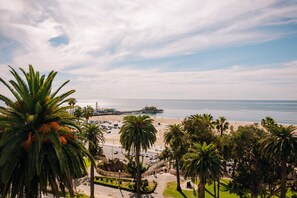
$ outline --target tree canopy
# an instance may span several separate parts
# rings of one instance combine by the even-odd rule
[[[66,187],[72,196],[73,190],[72,179],[80,176],[86,172],[86,167],[84,161],[84,157],[91,157],[80,141],[76,137],[76,132],[81,129],[73,123],[72,118],[67,111],[68,109],[69,96],[76,91],[72,90],[59,94],[60,90],[70,81],[65,82],[53,92],[52,89],[52,84],[58,72],[52,71],[46,76],[39,73],[30,64],[28,73],[20,67],[21,75],[14,69],[10,66],[10,72],[14,79],[7,82],[0,78],[0,81],[5,85],[12,95],[13,99],[0,94],[0,99],[7,105],[4,107],[0,107],[0,176],[0,191],[3,197],[9,196],[13,197],[17,196],[38,197],[42,192],[46,194],[48,185],[51,187],[53,193],[58,197],[60,189],[63,193]]]

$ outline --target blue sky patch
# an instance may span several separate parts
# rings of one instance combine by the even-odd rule
[[[292,35],[292,36],[266,42],[241,46],[226,47],[222,47],[204,50],[192,54],[178,55],[173,57],[169,57],[154,59],[145,59],[139,60],[131,57],[122,61],[113,64],[113,67],[126,67],[124,66],[133,67],[147,67],[147,68],[159,66],[160,69],[178,70],[208,70],[224,68],[236,65],[243,65],[251,67],[261,65],[269,65],[277,63],[293,61],[297,59],[297,54],[296,50],[297,42],[297,35]]]
[[[18,45],[15,41],[7,38],[1,35],[0,36],[0,64],[7,64],[11,62],[12,60],[12,55],[13,51]]]
[[[50,38],[52,39],[49,39],[50,44],[54,47],[57,47],[61,45],[68,45],[70,41],[68,36],[66,35],[61,35],[61,36]]]

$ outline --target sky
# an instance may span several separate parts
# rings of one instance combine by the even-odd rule
[[[184,0],[180,1],[162,0],[139,1],[135,0],[59,0],[39,0],[16,0],[12,1],[0,0],[0,77],[6,80],[11,79],[8,64],[14,68],[23,67],[26,71],[31,63],[35,69],[46,75],[51,70],[58,71],[54,87],[69,79],[71,81],[63,90],[76,89],[74,96],[78,100],[106,99],[110,98],[123,99],[237,99],[252,100],[297,100],[297,0]],[[8,90],[0,85],[1,94],[8,94]]]

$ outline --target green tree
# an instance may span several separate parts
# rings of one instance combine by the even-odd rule
[[[159,155],[158,158],[160,160],[170,160],[174,159],[174,155],[172,150],[167,146],[165,144],[165,149],[163,150],[162,151]]]
[[[99,145],[105,142],[104,132],[103,131],[98,125],[94,124],[86,124],[83,129],[83,134],[88,143],[88,149],[91,155],[94,157],[102,154],[102,147]],[[94,198],[94,170],[95,164],[93,163],[91,163],[91,167],[90,182],[90,187],[91,193],[90,197],[93,198]]]
[[[199,178],[199,183],[198,192],[199,198],[204,198],[205,196],[205,187],[207,178],[212,179],[216,179],[216,178],[221,176],[223,172],[223,165],[221,161],[221,157],[216,149],[214,144],[207,144],[204,142],[203,144],[197,143],[195,143],[193,148],[190,148],[188,153],[184,155],[183,160],[184,160],[182,169],[184,170],[185,176],[186,177]]]
[[[297,148],[297,137],[294,133],[295,129],[297,128],[291,125],[289,126],[284,126],[275,124],[271,124],[266,127],[268,131],[268,132],[265,137],[261,140],[261,147],[263,155],[265,155],[269,156],[273,159],[277,160],[280,164],[281,170],[281,198],[285,198],[287,189],[286,188],[287,168],[287,163],[289,163],[291,157],[292,158],[296,154]]]
[[[71,113],[69,114],[73,115],[74,106],[76,103],[77,102],[75,98],[69,98],[68,103],[71,108],[70,111]]]
[[[127,163],[126,168],[127,172],[131,174],[135,182],[136,180],[137,182],[137,168],[135,158],[135,156],[129,156],[128,161],[128,165]],[[145,172],[147,169],[141,162],[140,164],[140,170],[141,174]],[[134,189],[136,189],[135,186],[134,184]]]
[[[224,116],[220,116],[215,122],[215,124],[214,122],[216,128],[222,137],[224,133],[227,129],[228,131],[229,126],[229,122],[225,122],[227,121],[225,117]]]
[[[269,171],[272,166],[272,163],[267,163],[267,159],[261,158],[260,151],[260,146],[259,141],[264,135],[264,131],[255,125],[249,125],[247,126],[239,126],[237,131],[232,134],[229,140],[228,140],[232,149],[232,158],[234,161],[232,177],[232,181],[230,181],[232,189],[235,193],[241,197],[245,196],[249,192],[253,198],[257,196],[262,193],[262,186],[264,186],[265,180],[266,177],[271,174]]]
[[[199,115],[201,114],[196,114],[185,118],[185,119],[182,124],[183,124],[185,132],[187,133],[192,141],[192,143],[198,142],[203,143],[203,142],[210,143],[214,141],[215,139],[215,137],[212,131],[213,127],[213,125],[212,116],[209,114],[205,114]]]
[[[157,131],[153,125],[153,121],[150,117],[146,115],[142,115],[138,116],[131,115],[129,116],[125,116],[123,120],[123,125],[120,130],[119,132],[120,136],[120,142],[125,150],[129,151],[134,150],[135,152],[135,156],[137,171],[137,197],[140,197],[141,175],[140,164],[140,160],[139,160],[141,149],[145,150],[145,151],[153,145],[156,140],[156,133]]]
[[[225,135],[223,136],[216,136],[215,143],[219,152],[219,153],[223,158],[223,162],[224,172],[227,173],[227,170],[226,161],[229,161],[231,158],[231,154],[232,144],[230,141],[230,135]],[[214,197],[220,198],[220,188],[221,184],[220,182],[220,178],[218,177],[216,182],[214,181]],[[215,184],[215,183],[217,183],[217,187]]]
[[[277,124],[274,119],[270,117],[266,117],[266,118],[261,120],[261,125],[265,128],[269,127],[270,126],[276,126]]]
[[[82,108],[80,106],[76,106],[74,110],[73,114],[77,119],[79,123],[80,119],[83,115]]]
[[[6,107],[0,107],[0,126],[2,126],[0,144],[0,191],[3,197],[38,197],[42,193],[46,193],[49,185],[54,195],[58,197],[60,189],[65,195],[65,187],[73,197],[74,193],[72,179],[80,176],[86,172],[84,157],[92,158],[81,142],[76,137],[75,132],[81,130],[72,122],[72,118],[67,111],[70,107],[63,105],[69,103],[67,97],[75,92],[72,90],[58,95],[59,92],[69,81],[62,84],[56,91],[52,92],[52,83],[58,72],[51,71],[46,77],[35,71],[30,64],[28,73],[21,68],[20,69],[24,77],[23,79],[11,66],[10,71],[14,79],[6,83],[1,77],[0,80],[8,89],[14,98],[12,99],[0,94],[0,100],[5,101]]]
[[[89,118],[93,116],[94,112],[94,111],[93,107],[92,107],[88,105],[89,106],[87,106],[82,109],[82,116],[86,118],[86,123],[88,123]]]
[[[182,125],[178,124],[173,124],[168,126],[167,130],[164,134],[164,141],[167,146],[168,144],[170,148],[173,152],[173,156],[175,160],[176,169],[177,185],[177,190],[180,191],[181,191],[180,182],[180,160],[187,150],[187,142],[186,135],[182,128]]]

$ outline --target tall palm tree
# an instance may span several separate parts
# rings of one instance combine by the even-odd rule
[[[214,144],[206,144],[205,142],[202,144],[198,143],[194,144],[194,148],[190,148],[189,153],[185,154],[183,160],[184,160],[183,165],[183,169],[186,177],[199,178],[199,183],[198,192],[199,198],[204,198],[205,196],[205,188],[206,180],[207,178],[214,179],[221,176],[223,171],[223,166],[221,160],[221,158]]]
[[[94,124],[86,124],[83,129],[83,134],[88,143],[88,149],[91,155],[94,157],[98,155],[102,154],[102,147],[100,147],[100,143],[104,143],[105,141],[104,133],[103,131],[98,125]],[[91,163],[91,167],[90,182],[91,185],[90,186],[91,193],[90,197],[93,198],[94,198],[94,170],[95,164],[93,163]]]
[[[71,108],[70,111],[71,113],[69,114],[73,115],[74,106],[76,103],[77,102],[75,98],[69,98],[68,103],[69,104]]]
[[[153,145],[156,140],[156,134],[157,130],[155,128],[153,124],[153,119],[146,115],[140,115],[138,116],[132,115],[128,116],[125,116],[123,120],[123,125],[120,130],[119,132],[120,136],[120,141],[125,150],[129,151],[134,150],[135,152],[135,157],[137,169],[137,197],[140,198],[141,173],[140,166],[140,161],[139,159],[141,150],[145,150],[145,151]]]
[[[294,132],[297,128],[291,125],[290,126],[274,125],[269,125],[268,124],[267,129],[269,133],[265,136],[261,142],[261,147],[263,155],[266,155],[270,157],[279,161],[280,162],[281,172],[281,198],[285,198],[286,194],[286,188],[287,168],[287,163],[289,162],[290,158],[294,156],[296,152],[297,148],[297,136]]]
[[[227,129],[228,131],[229,126],[229,122],[225,122],[227,121],[225,117],[224,116],[220,116],[215,122],[214,125],[215,123],[216,128],[222,137],[224,133]]]
[[[65,195],[65,187],[70,193],[72,197],[74,193],[72,179],[81,175],[86,172],[86,167],[84,161],[84,157],[92,158],[81,142],[76,137],[76,132],[81,130],[72,122],[72,118],[67,111],[69,107],[64,105],[68,101],[67,97],[75,92],[72,90],[58,95],[59,92],[69,81],[62,84],[56,91],[52,92],[52,84],[57,72],[51,71],[47,76],[39,74],[30,64],[28,73],[21,68],[20,69],[24,77],[23,79],[11,66],[10,71],[14,79],[6,83],[1,77],[0,80],[8,89],[14,98],[12,99],[0,94],[0,99],[7,105],[4,107],[0,107],[0,126],[2,126],[0,138],[0,191],[3,197],[14,197],[17,195],[20,197],[38,197],[42,193],[47,193],[47,187],[50,186],[54,195],[58,197],[60,189]]]
[[[94,112],[94,108],[88,105],[89,106],[87,106],[82,109],[82,113],[83,117],[87,118],[86,119],[86,123],[88,123],[89,118],[93,116]]]
[[[186,135],[182,128],[182,125],[178,124],[173,124],[168,126],[167,130],[164,134],[164,138],[165,144],[170,146],[170,148],[173,152],[173,156],[175,160],[176,166],[177,188],[177,191],[181,191],[180,182],[180,160],[182,156],[182,155],[186,153]]]

